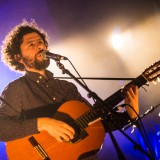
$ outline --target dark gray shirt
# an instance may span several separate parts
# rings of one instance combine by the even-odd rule
[[[85,101],[78,91],[74,84],[64,80],[54,79],[53,75],[50,71],[46,71],[48,79],[47,80],[42,76],[37,73],[28,72],[23,76],[9,84],[2,93],[2,98],[0,102],[0,141],[6,141],[13,140],[19,138],[25,137],[25,136],[33,134],[38,133],[37,126],[37,117],[49,117],[53,115],[57,110],[60,105],[65,102],[71,100],[76,100]]]

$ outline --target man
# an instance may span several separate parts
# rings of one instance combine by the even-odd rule
[[[54,78],[52,73],[46,69],[49,65],[49,59],[45,60],[41,53],[45,50],[47,50],[48,44],[46,37],[46,33],[41,29],[40,29],[34,21],[30,22],[25,21],[14,28],[6,37],[3,43],[2,50],[2,58],[5,63],[11,68],[17,71],[24,72],[25,75],[14,81],[9,84],[2,93],[1,99],[0,110],[0,141],[10,141],[28,136],[34,134],[36,134],[42,131],[47,131],[48,134],[53,137],[59,142],[68,141],[74,138],[75,133],[75,129],[67,123],[63,121],[53,118],[60,105],[70,100],[77,100],[83,102],[88,103],[80,94],[77,89],[75,85],[69,82],[63,80],[55,79]],[[125,101],[134,108],[134,109],[138,114],[138,89],[135,85],[126,90],[126,97]],[[128,114],[125,113],[124,115],[129,115],[126,119],[126,124],[129,116],[133,119],[137,116],[133,110],[129,107],[126,108]],[[77,107],[74,105],[73,109]]]

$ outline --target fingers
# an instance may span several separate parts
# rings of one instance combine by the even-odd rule
[[[135,114],[135,110],[138,114],[139,112],[138,97],[138,87],[134,85],[131,86],[127,88],[128,87],[126,87],[123,93],[125,94],[125,103],[129,105],[127,106],[126,107],[126,111],[127,111],[129,115],[132,119],[137,117],[136,112]]]
[[[64,128],[66,129],[67,135],[71,138],[69,139],[73,139],[73,135],[75,134],[75,130],[69,125],[66,123],[64,123]]]
[[[64,141],[62,140],[68,141],[69,141],[69,140],[74,138],[75,131],[74,130],[71,126],[66,123],[55,119],[47,118],[40,118],[39,117],[38,122],[39,131],[46,130],[49,134],[55,138],[60,142]]]
[[[137,95],[138,95],[138,87],[134,85],[129,86],[131,87],[125,87],[123,90],[123,92],[126,98],[132,99],[133,98]]]
[[[73,128],[67,124],[63,122],[59,121],[59,123],[56,127],[56,129],[54,126],[53,130],[54,129],[52,133],[51,134],[60,142],[65,141],[69,141],[69,140],[74,138],[74,136],[75,132]]]
[[[59,136],[61,140],[65,141],[69,141],[69,140],[74,138],[74,136],[75,132],[74,129],[67,124],[65,123],[63,123],[63,128],[62,125],[59,131]]]
[[[55,137],[59,142],[66,142],[70,141],[71,138],[67,135],[63,133],[60,133],[59,135]]]

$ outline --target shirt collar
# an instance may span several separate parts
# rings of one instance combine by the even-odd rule
[[[26,72],[25,76],[29,77],[31,80],[37,83],[45,83],[50,80],[53,79],[53,75],[54,77],[53,73],[47,70],[46,69],[46,74],[48,78],[48,80],[45,79],[44,76],[43,76],[40,74],[36,72],[34,72],[26,71]]]

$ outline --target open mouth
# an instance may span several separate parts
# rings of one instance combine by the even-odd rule
[[[35,56],[37,57],[42,57],[42,55],[40,53]]]
[[[44,61],[44,58],[43,57],[40,53],[35,56],[35,58],[39,61]]]
[[[42,54],[43,50],[41,51],[36,54],[36,58],[40,59],[44,59],[43,58]]]

